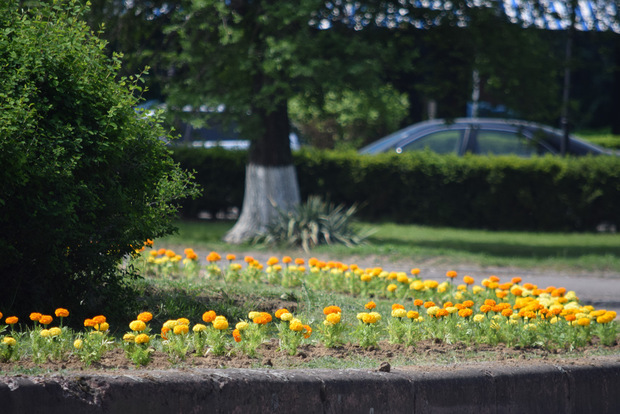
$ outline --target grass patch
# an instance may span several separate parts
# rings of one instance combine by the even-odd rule
[[[446,228],[388,223],[361,223],[362,230],[375,229],[367,244],[350,248],[339,245],[317,247],[311,253],[325,255],[338,261],[340,257],[381,255],[387,262],[406,259],[420,263],[431,260],[435,263],[452,264],[456,263],[486,266],[507,266],[527,268],[543,268],[567,271],[607,271],[620,272],[620,235],[607,233],[548,233],[493,231]],[[226,232],[235,223],[216,221],[182,221],[177,223],[180,232],[157,242],[209,249],[224,252],[236,252],[251,249],[279,252],[276,248],[247,245],[233,246],[220,241]]]

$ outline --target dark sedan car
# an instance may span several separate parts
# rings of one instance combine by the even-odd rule
[[[359,150],[359,154],[372,154],[390,152],[400,153],[410,151],[428,150],[442,154],[456,154],[460,156],[468,153],[484,155],[496,155],[513,154],[525,157],[548,154],[560,154],[563,136],[562,131],[538,124],[518,120],[471,118],[461,118],[452,120],[435,120],[418,123],[405,128],[376,141]],[[567,153],[571,155],[581,155],[592,154],[597,155],[612,154],[612,152],[579,139],[571,135]]]

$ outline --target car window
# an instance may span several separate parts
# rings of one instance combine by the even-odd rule
[[[416,151],[428,149],[429,150],[441,154],[450,154],[452,153],[457,154],[459,148],[462,131],[456,130],[449,130],[447,131],[438,131],[419,138],[398,148],[397,147],[397,152],[408,151]]]
[[[535,141],[528,139],[521,134],[501,131],[495,131],[483,130],[477,132],[477,153],[484,155],[490,154],[495,155],[514,154],[525,157],[543,154],[549,152],[546,148]]]

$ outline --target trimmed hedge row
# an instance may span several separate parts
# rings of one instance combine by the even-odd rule
[[[444,226],[497,229],[558,230],[592,230],[602,222],[620,224],[620,157],[588,157],[564,159],[550,156],[530,159],[514,157],[442,156],[431,153],[385,154],[370,156],[360,156],[353,152],[305,150],[294,154],[302,198],[316,193],[338,204],[363,204],[358,216],[362,220],[376,221],[383,220]],[[184,211],[187,216],[194,216],[200,210],[216,211],[232,206],[242,206],[246,152],[205,149],[178,148],[174,150],[174,158],[186,169],[195,170],[197,179],[204,189],[203,198],[186,202]]]

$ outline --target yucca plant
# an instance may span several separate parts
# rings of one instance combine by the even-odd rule
[[[278,214],[265,231],[254,239],[254,243],[277,244],[285,244],[291,246],[301,247],[306,251],[320,244],[342,244],[349,246],[361,244],[369,237],[372,231],[360,231],[354,228],[354,216],[358,208],[357,204],[347,208],[343,205],[336,206],[323,200],[318,196],[309,196],[306,202],[299,205],[292,211],[288,212],[277,209]]]

